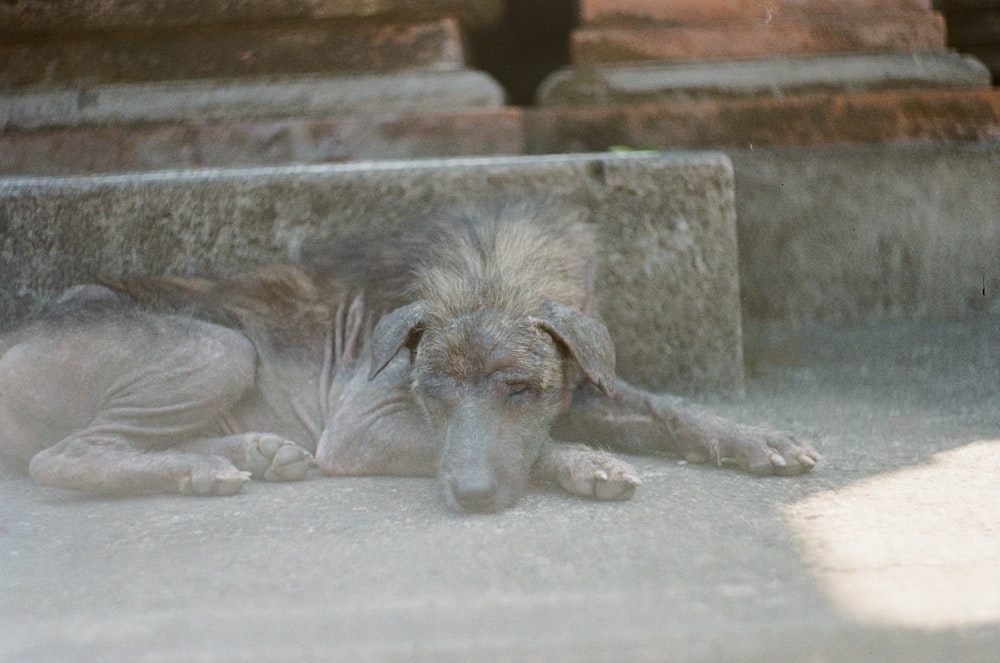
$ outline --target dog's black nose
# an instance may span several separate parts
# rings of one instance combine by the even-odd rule
[[[452,494],[457,504],[464,509],[475,511],[485,511],[493,508],[497,491],[497,485],[493,477],[481,476],[479,477],[467,477],[456,480],[452,487]]]

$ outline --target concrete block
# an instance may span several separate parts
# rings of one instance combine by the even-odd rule
[[[554,214],[580,214],[594,224],[602,241],[598,296],[600,309],[616,340],[621,376],[651,387],[738,392],[742,386],[742,353],[732,168],[724,154],[580,155],[525,158],[466,159],[241,170],[176,171],[81,178],[0,179],[0,319],[6,328],[66,285],[95,277],[168,272],[185,274],[230,272],[294,254],[302,244],[373,232],[391,233],[438,211],[502,201],[542,201]]]
[[[784,96],[809,93],[828,94],[847,92],[915,88],[965,88],[988,87],[990,83],[989,71],[974,58],[953,53],[845,55],[740,61],[606,66],[596,67],[569,67],[550,75],[540,86],[538,95],[541,103],[548,106],[597,106],[615,104],[660,103],[756,96]]]
[[[571,61],[578,65],[638,61],[762,58],[771,56],[816,55],[836,53],[923,52],[945,50],[945,24],[941,15],[933,12],[912,12],[887,15],[827,17],[809,20],[781,19],[765,22],[741,22],[701,25],[643,25],[628,27],[592,27],[574,31],[571,40]]]
[[[227,167],[333,163],[360,160],[405,159],[431,157],[518,155],[524,152],[522,109],[509,107],[442,112],[395,113],[222,122],[174,123],[122,127],[107,126],[0,132],[0,173],[26,175],[65,175],[154,170],[168,168]]]
[[[307,73],[357,74],[420,69],[439,71],[457,70],[465,66],[459,26],[453,18],[415,22],[385,21],[365,23],[336,21],[280,22],[275,25],[208,26],[191,30],[166,30],[151,32],[100,33],[43,40],[0,42],[0,87],[37,85],[49,87],[144,82],[167,80],[293,75]]]
[[[748,318],[789,322],[831,322],[923,318],[949,318],[1000,311],[1000,142],[969,145],[918,145],[903,147],[847,147],[732,150],[736,175],[743,307]]]
[[[172,0],[168,2],[151,2],[144,0],[19,0],[0,4],[0,31],[13,35],[46,32],[82,33],[100,31],[135,30],[157,30],[167,28],[226,24],[272,23],[289,20],[355,19],[387,16],[413,18],[456,16],[470,25],[489,23],[499,18],[503,8],[503,0],[263,0],[243,1],[223,0]]]
[[[420,71],[368,76],[304,76],[239,80],[206,80],[135,84],[117,84],[46,90],[0,91],[0,130],[30,130],[64,127],[141,124],[188,121],[193,123],[220,120],[241,120],[388,112],[454,111],[460,109],[501,107],[504,102],[504,91],[492,78],[481,72],[464,70],[445,72]]]
[[[776,18],[793,16],[846,15],[870,14],[903,10],[930,10],[931,0],[673,0],[666,2],[659,0],[580,0],[580,13],[583,24],[600,23],[635,24],[641,22],[663,22],[677,24],[697,24],[738,20],[766,23]]]
[[[844,143],[882,144],[909,141],[979,141],[1000,139],[1000,91],[995,88],[974,89],[900,90],[881,92],[716,99],[640,105],[535,108],[524,115],[525,153],[550,153],[606,150],[615,145],[660,149],[717,149],[721,147],[751,148],[773,146],[805,146]]]

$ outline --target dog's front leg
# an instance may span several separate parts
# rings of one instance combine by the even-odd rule
[[[629,464],[607,453],[583,445],[548,441],[543,445],[538,459],[532,467],[532,480],[540,482],[557,484],[570,493],[578,496],[602,500],[629,500],[641,482],[637,473]]]
[[[796,475],[811,470],[821,457],[810,445],[784,433],[729,422],[677,397],[650,393],[617,379],[613,396],[605,396],[587,385],[577,389],[571,409],[558,420],[555,432],[558,437],[598,445],[603,445],[634,453],[666,452],[679,454],[692,463],[732,461],[746,471],[756,474]]]
[[[298,444],[271,433],[250,432],[223,437],[198,439],[178,444],[176,449],[190,452],[227,458],[240,470],[250,472],[254,478],[270,481],[290,481],[304,479],[309,468],[314,464],[312,454]]]

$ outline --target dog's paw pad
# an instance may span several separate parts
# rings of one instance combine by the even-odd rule
[[[298,444],[276,435],[263,433],[259,434],[254,433],[246,436],[243,443],[243,450],[246,461],[244,467],[251,472],[254,477],[270,481],[281,481],[300,480],[305,478],[308,470],[313,464],[313,456]]]

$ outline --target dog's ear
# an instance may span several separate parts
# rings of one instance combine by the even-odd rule
[[[615,371],[615,349],[607,329],[604,324],[572,307],[553,301],[549,301],[543,316],[532,321],[552,336],[558,342],[567,348],[570,355],[578,364],[588,379],[606,395],[611,395],[613,391]]]
[[[373,361],[368,380],[374,379],[390,362],[404,346],[414,347],[421,333],[427,308],[426,302],[418,301],[411,304],[395,309],[380,319],[373,332]]]

